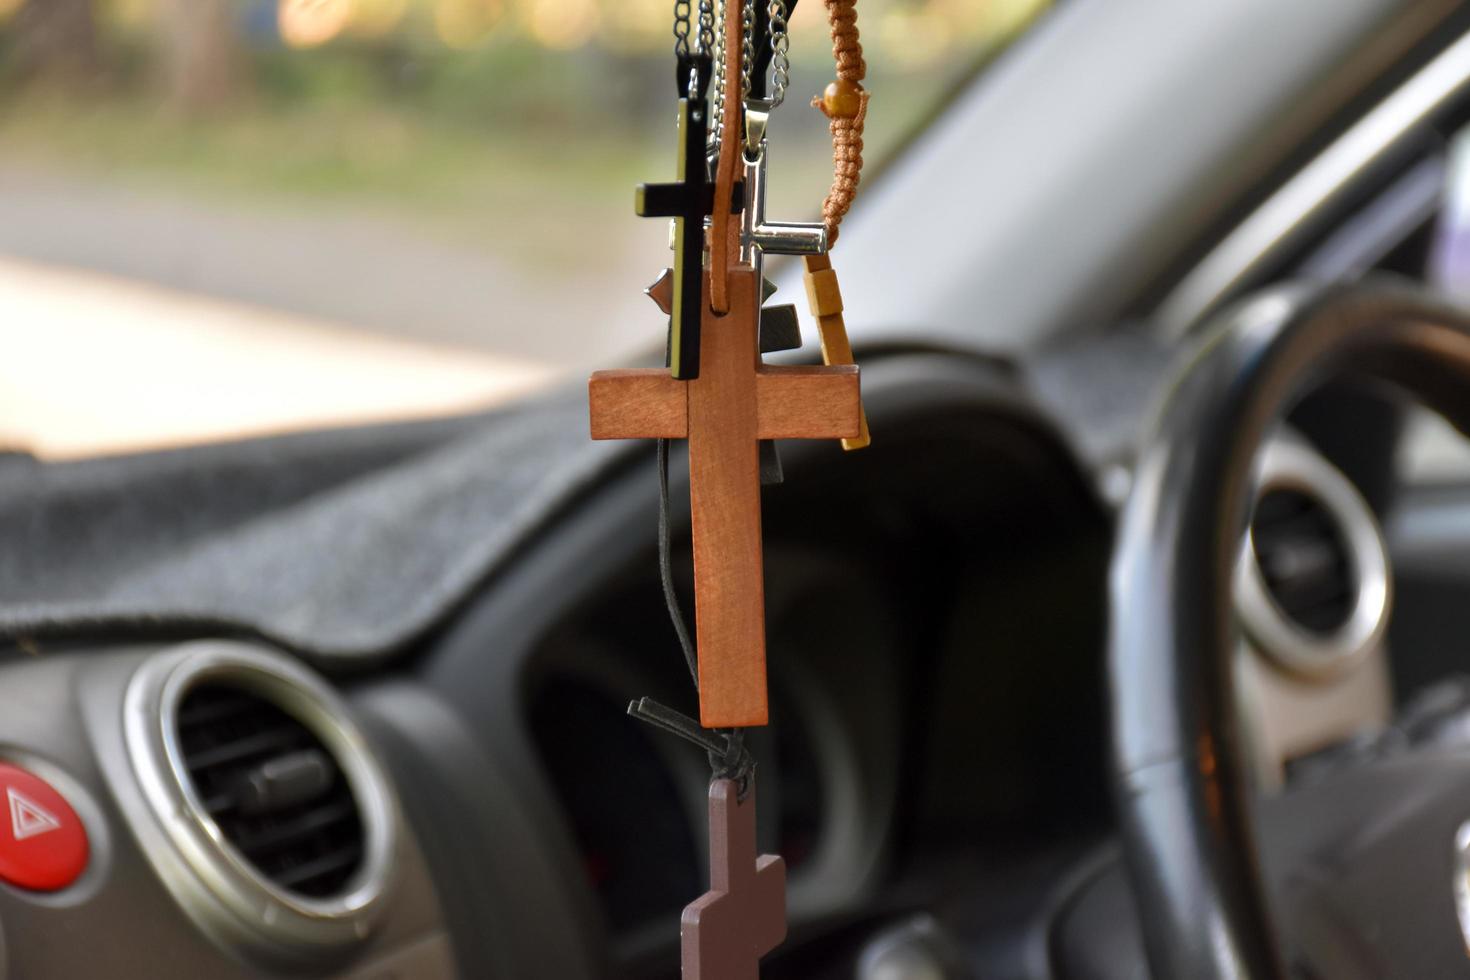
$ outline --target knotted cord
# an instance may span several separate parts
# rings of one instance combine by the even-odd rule
[[[711,780],[730,779],[736,782],[738,799],[744,800],[755,766],[753,757],[744,744],[743,735],[738,728],[722,732],[704,729],[691,718],[652,699],[646,697],[630,703],[628,710],[630,715],[663,731],[680,737],[705,750],[712,770]]]
[[[833,144],[833,183],[823,203],[823,218],[830,246],[837,238],[840,224],[855,199],[863,162],[863,132],[870,95],[861,84],[867,72],[857,24],[856,0],[823,0],[827,10],[837,77],[823,95],[814,98],[812,104],[830,120],[829,127]]]
[[[850,209],[857,192],[862,167],[863,133],[869,97],[861,82],[866,73],[855,8],[856,0],[823,0],[829,19],[837,77],[821,96],[813,99],[813,105],[828,117],[833,146],[834,168],[833,184],[823,202],[823,218],[829,246],[829,253],[805,257],[805,279],[811,312],[819,327],[824,361],[827,365],[855,363],[843,318],[843,306],[836,274],[831,265],[830,250],[838,236],[840,223]],[[843,450],[859,450],[871,444],[865,410],[857,437],[842,439]]]

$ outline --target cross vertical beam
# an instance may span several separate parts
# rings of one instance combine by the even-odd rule
[[[691,518],[694,541],[696,624],[702,725],[711,728],[757,726],[768,722],[758,442],[762,439],[837,439],[857,437],[861,430],[861,395],[857,366],[762,366],[758,359],[759,278],[751,267],[736,264],[729,271],[731,310],[722,317],[709,310],[709,276],[704,277],[701,297],[703,345],[700,377],[690,382],[676,381],[665,370],[647,369],[596,372],[589,382],[590,427],[593,439],[689,438]]]
[[[730,308],[725,316],[710,315],[700,377],[689,383],[688,399],[691,512],[696,598],[696,627],[700,689],[715,696],[701,699],[701,716],[706,727],[767,724],[764,595],[761,525],[757,399],[759,280],[755,271],[735,265],[728,277]]]

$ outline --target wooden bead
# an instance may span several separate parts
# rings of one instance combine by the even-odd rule
[[[819,318],[842,314],[843,308],[839,286],[835,271],[831,269],[808,271],[804,277],[811,311],[814,317]]]
[[[863,88],[859,83],[844,79],[838,79],[827,85],[823,95],[823,107],[830,118],[846,118],[856,116],[860,110]]]

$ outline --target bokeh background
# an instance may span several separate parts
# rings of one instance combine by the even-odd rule
[[[592,367],[613,366],[661,342],[662,320],[639,292],[667,259],[665,227],[632,216],[632,185],[673,175],[671,0],[0,0],[0,448],[71,457],[326,424],[416,416],[489,404]],[[925,125],[954,91],[1043,15],[1048,0],[861,0],[858,6],[873,94],[867,141],[871,173]],[[801,0],[792,18],[792,95],[773,121],[770,214],[791,221],[815,217],[831,170],[826,121],[806,103],[833,75],[821,0]]]

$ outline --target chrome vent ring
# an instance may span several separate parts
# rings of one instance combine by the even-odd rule
[[[1367,656],[1383,639],[1393,598],[1386,544],[1372,510],[1349,480],[1315,451],[1292,439],[1279,439],[1266,446],[1260,462],[1256,506],[1237,564],[1234,589],[1237,614],[1248,636],[1277,666],[1304,679],[1321,680],[1335,677]]]
[[[372,931],[391,885],[395,864],[398,812],[391,788],[339,697],[318,677],[288,657],[239,642],[203,641],[181,646],[146,660],[130,681],[124,707],[124,739],[139,787],[168,847],[154,856],[162,877],[186,911],[220,940],[275,961],[318,963],[357,944]],[[282,797],[272,816],[260,816],[253,794],[274,792]]]

